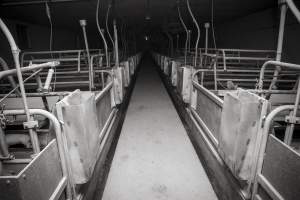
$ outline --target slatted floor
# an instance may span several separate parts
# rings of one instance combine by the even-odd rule
[[[175,200],[215,200],[217,198],[184,128],[179,117],[155,68],[154,62],[149,58],[142,59],[141,67],[128,109],[111,167],[103,195],[102,200],[162,200],[166,199]]]

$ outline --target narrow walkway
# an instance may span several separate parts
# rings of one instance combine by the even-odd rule
[[[149,58],[145,58],[141,64],[142,66],[132,96],[119,140],[117,146],[102,199],[107,200],[162,200],[166,199],[175,200],[215,200],[217,198],[184,128],[179,117],[155,68],[153,61]]]

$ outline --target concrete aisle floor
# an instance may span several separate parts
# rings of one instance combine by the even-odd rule
[[[154,63],[150,58],[145,58],[141,64],[141,69],[132,96],[116,150],[103,195],[103,200],[162,200],[166,199],[175,200],[213,200],[217,199],[212,187],[191,143],[178,115],[165,88],[156,71]]]

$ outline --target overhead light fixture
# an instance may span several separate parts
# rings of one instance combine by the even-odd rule
[[[145,20],[151,20],[151,17],[148,13],[145,18]]]
[[[149,0],[147,0],[146,5],[146,13],[145,20],[149,21],[150,19],[151,21],[150,9],[150,5]]]

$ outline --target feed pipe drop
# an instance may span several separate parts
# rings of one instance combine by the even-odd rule
[[[26,96],[24,84],[21,69],[19,59],[19,55],[20,51],[12,35],[7,27],[0,17],[0,27],[3,32],[8,40],[8,41],[10,45],[16,68],[19,85],[21,93],[24,110],[26,115],[27,123],[30,123],[32,120],[33,122],[32,116],[30,115],[27,101]],[[37,135],[35,131],[33,131],[33,128],[29,128],[29,133],[32,143],[33,150],[34,154],[36,154],[40,152],[40,147],[38,143],[38,140]]]
[[[109,15],[111,7],[112,6],[110,2],[107,9],[106,18],[106,30],[110,40],[112,44],[112,49],[114,49],[114,44],[115,46],[113,39],[109,30],[108,23],[109,19]]]
[[[186,34],[185,48],[184,57],[185,57],[184,61],[184,65],[186,66],[187,60],[187,52],[188,34],[189,36],[188,30],[182,18],[179,6],[179,1],[177,1],[177,8],[180,21],[185,30]]]
[[[197,60],[198,52],[198,48],[200,37],[200,30],[197,20],[196,20],[194,15],[190,7],[190,5],[189,0],[186,0],[187,5],[188,9],[188,10],[190,14],[197,29],[197,38],[195,46],[195,51],[194,66],[195,68],[197,65]],[[201,50],[200,53],[201,55]]]
[[[106,60],[106,66],[109,67],[108,56],[108,49],[106,40],[102,31],[101,30],[99,23],[99,14],[100,0],[97,1],[96,17],[96,22],[98,31],[103,41],[104,45]]]
[[[119,59],[118,44],[118,37],[117,28],[116,21],[114,18],[113,23],[114,32],[115,44],[115,63],[116,67],[119,67]]]
[[[85,28],[87,24],[86,20],[80,20],[79,22],[81,27],[82,27],[83,34],[84,38],[85,45],[87,54],[88,66],[91,66],[91,63],[89,50],[88,41],[86,32],[86,28]],[[91,71],[91,67],[89,67],[89,88],[90,92],[92,90],[91,77],[92,72]]]

